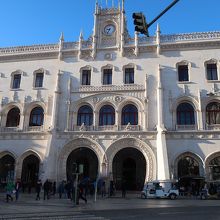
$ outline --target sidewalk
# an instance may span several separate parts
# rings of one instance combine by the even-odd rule
[[[163,199],[140,199],[140,194],[127,194],[126,198],[121,198],[121,194],[117,194],[115,197],[109,198],[101,198],[99,195],[96,202],[94,202],[94,197],[87,197],[88,201],[85,205],[84,201],[80,200],[80,204],[76,206],[73,203],[73,202],[65,198],[59,199],[57,194],[55,197],[53,195],[49,200],[45,200],[35,201],[35,194],[20,194],[20,200],[6,203],[5,198],[5,194],[0,193],[0,214],[16,214],[23,213],[21,214],[30,213],[68,213],[84,211],[101,210],[114,210],[119,209],[124,210],[128,209],[157,208],[173,207],[202,206],[220,206],[220,200],[201,200],[193,198],[189,199],[179,199],[175,200]],[[40,196],[43,198],[43,195]]]

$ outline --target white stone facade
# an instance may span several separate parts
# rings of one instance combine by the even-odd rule
[[[23,160],[29,155],[34,155],[40,160],[39,171],[39,177],[44,179],[48,178],[58,181],[66,179],[67,159],[71,152],[78,148],[83,147],[90,149],[94,152],[98,160],[98,175],[107,178],[114,177],[113,162],[115,155],[121,150],[127,148],[134,148],[141,152],[146,161],[146,171],[143,180],[178,178],[178,160],[183,155],[193,157],[199,164],[199,172],[201,177],[210,178],[209,162],[214,158],[220,156],[220,125],[216,123],[207,124],[206,108],[209,103],[220,102],[219,84],[220,74],[219,62],[220,52],[220,32],[196,33],[169,35],[161,35],[159,26],[155,36],[147,37],[142,37],[135,33],[135,38],[131,38],[127,32],[126,27],[124,8],[118,8],[102,9],[96,4],[93,34],[90,39],[84,40],[81,34],[78,42],[65,42],[63,34],[58,44],[5,48],[0,48],[0,90],[1,106],[0,159],[9,153],[15,160],[15,177],[21,178]],[[182,103],[188,103],[193,106],[195,123],[189,124],[177,124],[177,108]],[[130,103],[138,109],[138,121],[136,125],[122,125],[122,108]],[[84,105],[90,106],[93,111],[93,124],[88,126],[76,124],[78,111]],[[100,125],[100,110],[105,104],[113,107],[115,111],[115,125]],[[31,110],[37,106],[42,107],[44,114],[43,126],[29,126]],[[19,125],[15,127],[7,126],[8,111],[16,106],[20,111]],[[178,68],[181,64],[188,67],[188,81],[178,81]],[[207,80],[207,64],[215,64],[217,68],[217,78]],[[103,86],[103,69],[112,69],[112,83]],[[125,68],[134,68],[134,83],[125,83]],[[82,73],[84,69],[91,71],[90,85],[82,85]],[[43,74],[43,84],[40,88],[35,86],[37,72]],[[21,74],[19,89],[12,87],[15,74]],[[106,28],[110,28],[106,33]]]

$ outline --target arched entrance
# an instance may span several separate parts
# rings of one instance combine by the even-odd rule
[[[204,182],[204,178],[205,177],[201,176],[201,172],[200,168],[202,167],[200,159],[197,156],[190,153],[187,153],[180,155],[177,160],[177,175],[179,182],[180,189],[185,192],[191,193],[195,195],[199,192],[199,190],[202,186]]]
[[[146,169],[146,161],[143,154],[138,150],[135,148],[128,147],[130,148],[125,148],[119,151],[115,156],[113,160],[113,179],[115,183],[116,187],[116,189],[121,189],[121,186],[122,182],[125,182],[127,190],[141,190],[143,187],[145,181]]]
[[[1,158],[0,159],[0,183],[1,189],[4,189],[6,184],[8,180],[13,180],[14,178],[15,159],[10,155],[8,154],[6,155],[5,155]]]
[[[35,185],[38,179],[39,171],[39,167],[40,161],[38,157],[34,155],[29,155],[23,160],[22,169],[21,179],[23,187],[29,187],[29,191],[31,188],[31,187],[35,187]]]
[[[83,171],[82,178],[89,178],[90,180],[94,180],[97,178],[98,170],[98,159],[96,155],[93,150],[90,149],[85,147],[79,147],[71,152],[68,157],[67,160],[66,168],[67,180],[72,180],[73,178],[73,176],[75,164],[77,165],[77,168],[79,168],[79,165],[83,165]]]

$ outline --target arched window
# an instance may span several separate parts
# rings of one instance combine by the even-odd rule
[[[122,125],[127,125],[129,123],[132,125],[137,125],[138,123],[138,111],[136,107],[134,105],[130,104],[125,106],[124,106],[122,110],[122,112],[121,121]]]
[[[194,125],[195,123],[194,109],[192,105],[188,103],[184,103],[180,104],[177,108],[177,124],[180,125]]]
[[[213,103],[208,104],[206,108],[206,123],[209,124],[220,124],[220,103],[215,102],[211,102]]]
[[[188,176],[186,177],[193,176],[199,176],[200,174],[199,169],[199,165],[198,161],[197,161],[192,157],[188,156],[184,156],[186,157],[183,157],[179,160],[178,165],[178,178],[184,177]]]
[[[30,117],[29,126],[41,126],[43,125],[44,117],[44,110],[40,107],[36,107],[33,109],[32,110],[30,114]]]
[[[107,125],[114,125],[115,123],[115,111],[113,107],[109,105],[105,105],[107,106],[103,106],[100,110],[99,119],[99,124],[100,126]]]
[[[93,112],[92,108],[86,105],[81,107],[80,107],[78,111],[77,120],[77,125],[80,126],[84,123],[84,125],[85,125],[89,126],[93,124]]]
[[[15,127],[19,126],[20,118],[20,112],[19,108],[15,107],[13,108],[8,112],[7,116],[6,127]]]
[[[216,157],[210,161],[209,165],[209,169],[210,175],[211,180],[220,180],[220,157],[218,157],[220,156]]]

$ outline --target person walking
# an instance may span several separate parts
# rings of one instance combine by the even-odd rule
[[[67,198],[70,199],[71,199],[71,182],[68,180],[65,186],[65,189],[67,194]]]
[[[122,198],[125,198],[126,196],[126,181],[124,180],[122,180],[121,191],[122,189]]]
[[[21,182],[20,179],[17,179],[17,180],[15,184],[15,194],[16,202],[18,200],[21,186]]]
[[[83,196],[83,186],[84,185],[80,184],[78,186],[77,195],[78,193],[77,200],[77,204],[79,204],[79,199],[81,199],[85,201],[85,203],[87,203],[87,199]]]
[[[106,190],[105,181],[103,181],[102,184],[101,188],[101,192],[102,198],[106,196]]]
[[[9,202],[9,197],[11,201],[13,201],[13,197],[12,196],[13,191],[15,188],[15,187],[14,183],[10,180],[9,180],[6,186],[6,201]]]
[[[43,186],[44,190],[44,201],[47,197],[47,200],[49,200],[49,196],[50,184],[48,180],[49,179],[47,179]]]
[[[65,181],[64,181],[60,182],[60,183],[58,187],[59,198],[61,199],[62,197],[63,192],[64,194],[64,189]]]
[[[57,194],[56,193],[56,182],[54,180],[53,184],[52,189],[53,187],[53,195]]]
[[[42,183],[40,179],[37,181],[36,187],[36,191],[37,195],[36,196],[36,200],[40,200],[40,194],[42,186]]]

